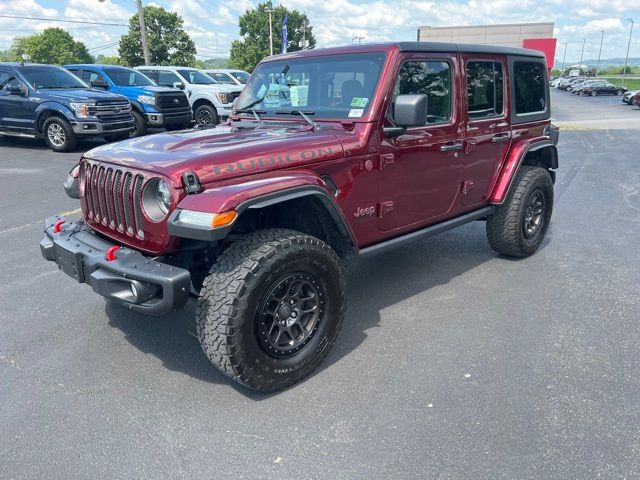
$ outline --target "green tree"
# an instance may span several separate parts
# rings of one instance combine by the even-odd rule
[[[288,52],[302,50],[303,32],[306,40],[307,48],[313,48],[316,43],[312,28],[306,15],[296,10],[290,10],[282,6],[273,7],[271,0],[258,5],[255,9],[247,10],[239,19],[239,28],[242,39],[233,41],[231,47],[229,65],[234,68],[252,71],[262,58],[268,56],[270,52],[269,37],[269,18],[268,9],[273,9],[272,17],[273,33],[273,48],[274,54],[280,53],[282,48],[282,40],[281,31],[283,18],[288,14],[288,35],[287,48]]]
[[[195,64],[195,44],[183,28],[183,20],[179,15],[156,6],[144,6],[144,13],[151,64],[156,65],[172,65],[191,66]],[[122,63],[129,66],[138,66],[144,64],[144,59],[141,42],[138,18],[137,14],[131,17],[129,21],[129,32],[121,37],[118,51]]]
[[[93,57],[89,53],[83,42],[75,41],[71,35],[63,29],[55,27],[56,28],[47,28],[40,33],[24,37],[15,37],[10,48],[2,58],[11,61],[20,61],[23,53],[29,54],[31,62],[62,65],[69,63],[89,63],[93,61]]]
[[[121,65],[123,64],[120,58],[116,55],[108,55],[98,54],[95,59],[95,63],[109,65]]]

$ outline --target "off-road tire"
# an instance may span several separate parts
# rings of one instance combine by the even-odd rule
[[[528,166],[521,166],[517,172],[506,198],[503,204],[498,206],[496,212],[487,219],[486,230],[489,243],[494,250],[502,254],[515,257],[526,257],[535,253],[543,241],[551,219],[554,198],[553,185],[549,172],[543,168]],[[542,222],[531,238],[526,235],[525,221],[528,205],[534,194],[536,198],[543,198],[541,218]]]
[[[194,117],[196,124],[213,125],[217,125],[219,122],[219,117],[216,109],[214,106],[207,104],[200,104],[194,111]],[[205,121],[202,119],[206,118],[210,118],[210,121]]]
[[[58,116],[51,116],[44,121],[42,131],[47,146],[52,150],[56,152],[68,152],[74,149],[77,144],[77,137],[71,126],[67,120]],[[49,131],[51,129],[58,129],[64,134],[64,140],[59,143],[55,142],[50,138]]]
[[[266,393],[284,389],[300,381],[309,375],[330,351],[340,330],[346,307],[344,274],[342,262],[331,247],[315,237],[285,229],[265,229],[250,234],[236,241],[223,252],[211,269],[203,284],[198,301],[196,315],[198,339],[207,357],[220,371],[238,383],[255,390]],[[291,276],[309,275],[318,285],[320,303],[317,323],[306,344],[302,345],[299,350],[281,359],[269,352],[261,338],[263,306],[279,283]]]
[[[134,129],[129,133],[129,137],[132,138],[139,137],[147,134],[147,126],[144,117],[140,113],[135,110],[132,110],[131,113],[133,117],[134,121]]]

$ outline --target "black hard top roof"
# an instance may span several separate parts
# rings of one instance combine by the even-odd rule
[[[543,52],[536,50],[521,48],[489,45],[469,44],[447,43],[420,41],[414,41],[410,42],[398,42],[397,44],[400,50],[408,52],[441,52],[454,51],[462,53],[483,53],[508,55],[527,56],[540,58],[544,58]]]

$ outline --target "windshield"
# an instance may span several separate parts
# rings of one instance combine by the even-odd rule
[[[131,69],[123,68],[105,68],[104,70],[114,84],[118,86],[130,86],[135,87],[152,86],[156,84],[153,81],[140,72]]]
[[[33,89],[84,89],[89,87],[77,77],[66,70],[55,67],[38,67],[28,66],[17,68]]]
[[[197,70],[178,70],[178,72],[182,77],[186,79],[188,83],[193,84],[204,85],[215,84],[217,83],[212,78],[205,74]]]
[[[372,100],[385,59],[385,54],[380,52],[373,53],[334,55],[272,61],[260,64],[255,71],[238,99],[236,110],[240,110],[252,108],[268,114],[287,113],[292,110],[299,110],[306,114],[314,114],[318,117],[334,119],[343,118],[360,118],[366,113]]]
[[[236,79],[241,83],[245,85],[250,77],[250,76],[247,72],[241,71],[234,71],[229,73]]]

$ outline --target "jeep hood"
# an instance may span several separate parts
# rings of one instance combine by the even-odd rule
[[[290,167],[304,167],[304,165],[343,157],[343,146],[330,127],[320,127],[314,130],[304,124],[292,123],[288,125],[279,123],[271,125],[267,124],[255,128],[222,126],[208,129],[156,134],[109,144],[91,150],[85,154],[84,158],[121,165],[128,168],[139,169],[155,172],[171,179],[175,185],[181,185],[182,174],[189,170],[195,172],[203,184],[231,178]]]
[[[70,89],[66,90],[46,89],[37,90],[39,94],[46,94],[46,100],[56,100],[62,102],[84,101],[91,100],[99,101],[106,100],[128,100],[123,96],[118,94],[106,92],[102,90],[94,89],[83,89]]]

